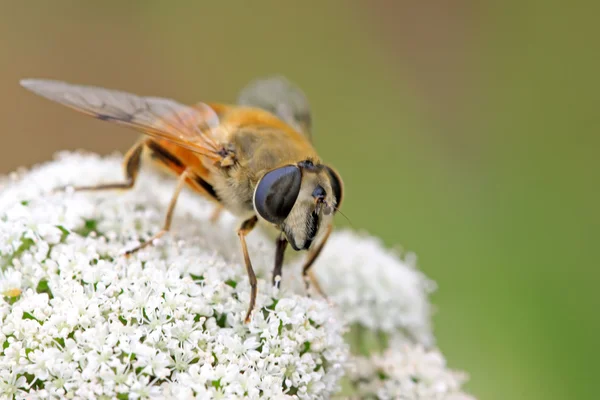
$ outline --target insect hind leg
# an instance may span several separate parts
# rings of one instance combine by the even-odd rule
[[[72,187],[72,190],[77,191],[91,191],[114,190],[120,189],[124,190],[133,188],[140,170],[142,152],[146,143],[146,140],[141,140],[128,150],[124,157],[123,165],[125,176],[125,181],[121,182],[117,182],[86,186],[76,186]],[[63,191],[72,186],[66,186],[55,189],[58,191]]]

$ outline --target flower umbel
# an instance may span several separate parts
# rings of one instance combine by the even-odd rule
[[[463,375],[447,370],[442,354],[433,349],[428,294],[434,286],[410,261],[385,249],[377,239],[347,231],[334,232],[314,269],[330,300],[306,295],[300,272],[300,258],[292,259],[284,268],[282,289],[274,289],[269,281],[275,247],[271,237],[257,229],[248,238],[248,245],[258,279],[257,305],[249,325],[243,322],[251,293],[235,231],[238,221],[226,213],[215,223],[209,221],[214,207],[192,193],[183,192],[178,201],[172,232],[127,259],[122,253],[159,231],[175,182],[156,173],[143,173],[132,190],[117,192],[52,192],[63,185],[90,185],[123,180],[119,156],[103,158],[87,154],[64,153],[57,160],[0,180],[0,398],[272,398],[327,399],[339,393],[342,376],[352,385],[350,396],[410,399],[460,399]],[[362,356],[351,356],[345,338],[354,344],[366,332],[371,337],[384,338],[383,353],[362,352]]]

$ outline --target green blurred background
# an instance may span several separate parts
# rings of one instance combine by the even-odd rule
[[[595,248],[600,224],[598,98],[600,94],[598,8],[594,3],[526,2],[513,0],[498,2],[455,1],[437,5],[416,1],[241,1],[237,2],[79,1],[1,1],[0,6],[0,173],[49,159],[56,150],[82,148],[103,153],[126,149],[136,137],[122,129],[85,118],[37,98],[18,87],[20,77],[53,78],[175,98],[183,102],[234,99],[238,89],[254,77],[282,72],[305,89],[314,109],[317,149],[343,173],[348,194],[344,207],[354,226],[382,237],[390,246],[399,244],[418,255],[421,268],[440,285],[433,299],[438,311],[435,317],[436,335],[451,367],[468,371],[472,377],[467,389],[481,399],[597,399],[599,300],[595,290],[600,274]]]

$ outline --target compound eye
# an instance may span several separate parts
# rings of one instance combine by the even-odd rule
[[[302,178],[300,169],[296,166],[292,165],[278,168],[267,173],[262,178],[257,184],[254,195],[254,206],[258,214],[267,221],[276,224],[280,224],[287,218],[295,203],[300,190]]]
[[[330,180],[331,187],[336,201],[336,209],[340,207],[342,202],[343,196],[343,183],[340,176],[335,170],[330,167],[326,166],[326,169],[329,176]]]

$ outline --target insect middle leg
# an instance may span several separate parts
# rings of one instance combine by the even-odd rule
[[[140,140],[125,154],[123,163],[126,181],[122,182],[118,182],[94,185],[92,186],[77,186],[73,187],[73,190],[78,191],[95,191],[121,189],[131,189],[134,185],[140,170],[142,152],[146,144],[146,140]],[[64,191],[65,187],[57,189]]]
[[[185,185],[189,174],[188,170],[184,170],[179,176],[175,190],[168,207],[163,227],[160,231],[144,242],[143,242],[138,246],[133,249],[127,251],[124,255],[128,256],[152,244],[154,240],[158,239],[168,232],[171,226],[173,216],[176,204],[181,191]]]
[[[327,298],[311,268],[325,245],[332,231],[332,225],[328,225],[325,235],[319,244],[313,249],[309,252],[308,257],[302,269],[303,279],[305,283],[307,292],[309,289],[311,283],[322,297]]]
[[[243,222],[238,230],[238,234],[241,244],[246,268],[250,283],[251,291],[250,303],[245,318],[246,323],[250,322],[250,317],[255,305],[257,294],[257,281],[251,262],[249,255],[245,238],[252,230],[255,226],[258,220],[256,216],[253,216]]]

